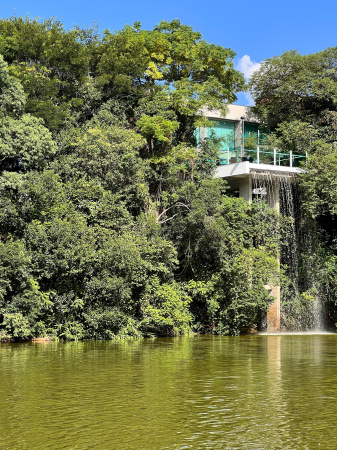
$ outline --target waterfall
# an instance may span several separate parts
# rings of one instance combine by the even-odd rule
[[[252,171],[252,179],[253,199],[258,202],[265,202],[271,207],[279,211],[284,218],[283,237],[280,252],[280,264],[286,276],[286,280],[281,287],[281,321],[283,329],[298,330],[324,330],[324,306],[320,298],[319,291],[315,285],[315,281],[312,276],[314,271],[312,266],[314,263],[311,258],[314,238],[311,234],[312,230],[305,226],[301,216],[298,185],[295,174],[279,174],[268,172]]]
[[[296,176],[293,174],[289,174],[285,175],[279,176],[279,187],[280,209],[281,215],[290,219],[287,225],[287,230],[284,248],[281,254],[281,264],[287,267],[297,292],[299,291],[299,254],[298,247],[299,243],[298,230],[296,226],[299,218],[297,213],[299,207],[296,196],[297,190]]]

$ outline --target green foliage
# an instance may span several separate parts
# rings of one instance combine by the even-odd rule
[[[27,339],[32,336],[31,330],[29,326],[28,319],[23,316],[19,311],[18,313],[8,314],[5,313],[3,316],[3,321],[1,325],[0,334],[0,339],[14,338],[21,339]]]
[[[249,136],[244,139],[244,147],[245,149],[249,149],[256,150],[257,148],[257,137],[252,134],[249,135]]]
[[[19,81],[14,77],[9,75],[8,66],[4,60],[2,55],[0,53],[0,102],[1,118],[4,114],[8,114],[16,116],[21,113],[24,107],[26,101],[23,89]]]
[[[278,266],[277,259],[268,253],[264,247],[256,249],[253,248],[245,249],[231,261],[231,266],[223,273],[227,278],[224,291],[225,295],[225,303],[220,315],[220,322],[217,326],[218,330],[222,334],[239,334],[241,330],[251,324],[259,325],[269,306],[273,299],[269,294],[265,287],[267,285],[276,285],[277,280]]]
[[[201,39],[201,35],[190,27],[181,24],[179,20],[174,20],[170,23],[163,21],[152,31],[143,30],[139,28],[126,27],[120,32],[113,35],[107,31],[103,40],[102,55],[98,67],[100,72],[109,73],[110,88],[127,92],[134,92],[135,80],[143,90],[149,88],[154,91],[157,80],[171,86],[175,105],[180,112],[186,112],[186,108],[194,114],[207,97],[210,108],[214,103],[220,104],[223,100],[232,102],[235,98],[234,92],[238,92],[244,84],[242,75],[234,70],[232,60],[235,55],[233,51],[208,43]],[[180,85],[183,79],[184,88]],[[174,98],[175,92],[179,96]],[[187,106],[187,101],[192,104]],[[193,96],[196,100],[193,104]]]
[[[43,321],[51,310],[52,304],[49,298],[50,293],[45,291],[41,291],[39,284],[32,276],[33,268],[30,256],[28,252],[24,247],[23,243],[19,241],[10,240],[4,243],[0,241],[0,338],[8,338],[27,339],[42,332],[43,327],[34,328],[40,319]]]
[[[307,171],[300,176],[300,181],[304,194],[304,204],[307,210],[313,217],[330,215],[335,216],[337,212],[337,187],[336,183],[337,163],[337,152],[334,146],[321,142],[315,144],[315,152],[308,157],[307,166]]]
[[[318,301],[318,293],[314,291],[308,291],[300,293],[295,292],[287,285],[281,287],[284,290],[281,308],[282,326],[286,329],[292,331],[299,331],[312,330],[315,325],[314,319],[315,317],[315,308]]]
[[[334,329],[336,322],[336,311],[337,261],[335,245],[327,240],[329,237],[328,233],[324,232],[321,225],[312,219],[308,219],[302,224],[301,239],[300,243],[301,247],[298,275],[298,282],[294,284],[294,277],[281,276],[281,312],[282,326],[290,330],[302,330],[319,328],[323,325],[325,329]]]
[[[191,330],[192,316],[188,308],[191,301],[191,299],[184,291],[181,286],[175,283],[169,284],[160,284],[160,279],[156,278],[150,282],[142,301],[143,316],[142,327],[146,332],[152,332],[156,334],[170,335],[185,334]]]
[[[39,170],[46,166],[48,162],[55,153],[56,148],[49,131],[43,125],[41,120],[27,114],[25,114],[19,119],[15,119],[8,117],[0,119],[0,170],[25,171],[34,169]]]
[[[61,176],[64,181],[77,183],[81,180],[94,183],[111,192],[122,195],[122,199],[126,201],[135,208],[139,208],[143,204],[148,193],[145,178],[145,165],[139,156],[139,152],[143,147],[145,142],[139,135],[132,131],[123,129],[117,126],[111,126],[94,121],[89,123],[84,129],[71,128],[68,132],[60,146],[60,150],[57,160],[50,166]]]
[[[180,202],[167,211],[173,219],[166,218],[166,226],[170,237],[177,245],[180,264],[179,279],[186,282],[192,299],[191,310],[200,329],[228,334],[239,333],[242,328],[253,322],[259,324],[271,300],[264,286],[275,281],[278,271],[276,258],[278,241],[278,216],[267,207],[254,204],[252,208],[243,200],[223,196],[223,186],[221,180],[204,180],[198,189],[195,184],[185,182],[182,189]]]
[[[5,60],[10,64],[10,70],[21,82],[27,96],[26,111],[42,118],[50,129],[55,130],[60,128],[72,111],[82,104],[82,100],[78,98],[77,87],[85,81],[89,70],[92,52],[91,48],[95,46],[96,38],[94,29],[90,30],[82,30],[78,28],[71,30],[65,31],[62,24],[54,18],[40,22],[35,19],[16,17],[0,20],[0,33],[2,38],[0,42],[0,51],[4,56]]]
[[[172,138],[173,133],[178,129],[179,125],[178,121],[171,121],[164,118],[160,116],[150,117],[146,115],[143,115],[137,124],[140,131],[144,136],[148,137],[150,143],[149,146],[150,150],[152,150],[154,145],[151,139],[156,139],[163,142],[169,142]]]
[[[4,243],[0,241],[0,303],[1,307],[4,307],[10,299],[23,291],[27,288],[29,278],[30,258],[22,242],[13,240],[9,240]]]
[[[280,123],[298,120],[311,123],[316,120],[321,113],[326,110],[336,110],[337,87],[335,82],[336,46],[315,54],[301,55],[294,51],[289,51],[279,56],[268,59],[262,63],[261,68],[251,77],[250,88],[256,103],[256,111],[267,125],[274,127]]]
[[[204,41],[199,33],[177,20],[161,23],[152,30],[143,30],[139,23],[115,33],[106,30],[101,38],[93,29],[76,28],[66,31],[59,21],[14,17],[0,22],[0,90],[0,338],[28,339],[32,337],[49,335],[63,339],[111,339],[158,335],[175,335],[198,331],[238,334],[246,324],[259,323],[271,299],[264,287],[278,272],[275,260],[279,231],[279,219],[266,207],[249,206],[242,200],[226,197],[226,184],[213,177],[220,144],[211,138],[196,148],[195,127],[205,120],[199,115],[203,107],[226,109],[226,104],[236,99],[235,93],[244,88],[244,78],[233,67],[234,51]]]
[[[105,306],[107,307],[96,307],[83,314],[83,318],[86,330],[85,335],[86,338],[95,339],[116,339],[139,338],[143,336],[140,330],[140,322],[134,318],[122,312],[119,308]]]

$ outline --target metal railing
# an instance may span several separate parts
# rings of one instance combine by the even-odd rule
[[[259,146],[255,149],[244,149],[242,156],[241,148],[236,148],[233,150],[227,149],[227,151],[222,150],[219,155],[219,164],[221,165],[232,164],[244,161],[248,161],[254,163],[272,165],[276,166],[299,167],[303,166],[306,161],[306,155],[295,154],[291,151],[288,153],[281,152],[274,148],[268,148]]]

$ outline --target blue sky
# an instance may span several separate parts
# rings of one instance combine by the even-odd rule
[[[119,30],[126,24],[132,24],[136,21],[140,21],[144,28],[151,28],[162,20],[171,20],[176,18],[200,31],[206,40],[233,49],[237,54],[235,62],[242,71],[247,75],[253,71],[261,61],[288,50],[296,49],[303,54],[314,53],[337,44],[336,22],[337,0],[326,0],[313,6],[306,0],[285,0],[281,2],[260,0],[247,2],[247,0],[215,0],[211,2],[196,0],[173,0],[169,2],[149,0],[147,2],[132,0],[61,0],[49,2],[45,0],[1,0],[0,17],[7,18],[13,15],[46,18],[54,16],[62,21],[66,27],[92,25],[95,21],[101,31],[107,28],[111,30]],[[244,95],[239,95],[239,104],[246,104],[250,100]]]

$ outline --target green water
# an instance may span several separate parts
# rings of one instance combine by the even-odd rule
[[[222,337],[203,336],[147,340],[132,342],[104,342],[0,344],[0,449],[234,449],[337,449],[337,335],[291,335],[277,336],[256,336]]]

